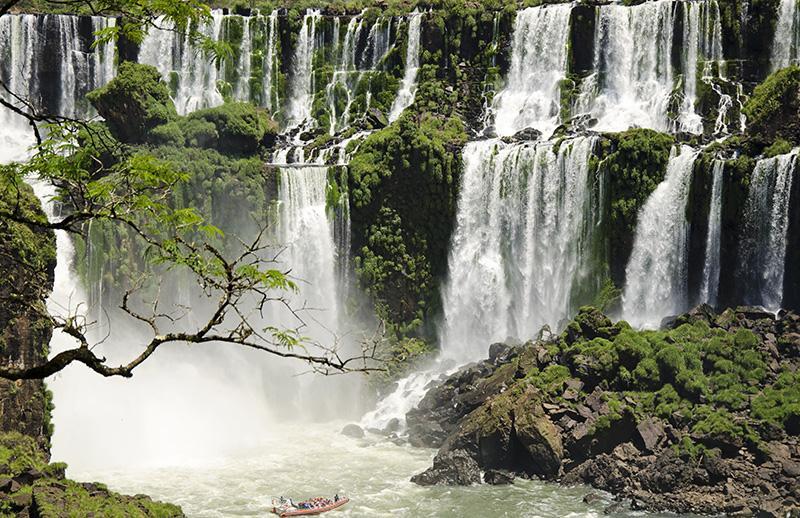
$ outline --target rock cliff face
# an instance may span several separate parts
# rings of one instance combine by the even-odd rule
[[[800,316],[793,313],[772,314],[744,307],[718,314],[705,305],[668,322],[664,331],[634,331],[624,322],[613,323],[596,309],[584,308],[561,336],[517,346],[493,344],[485,361],[465,367],[430,390],[419,406],[407,415],[410,443],[440,448],[432,468],[411,480],[421,484],[479,484],[482,469],[484,482],[508,481],[509,475],[556,480],[566,484],[585,483],[613,493],[636,509],[707,513],[762,514],[768,517],[800,512],[800,410],[797,378],[800,365]]]
[[[47,357],[48,347],[52,332],[52,326],[46,315],[44,302],[52,287],[56,256],[55,251],[55,239],[52,232],[32,228],[5,220],[0,220],[0,270],[2,277],[0,284],[0,300],[4,301],[0,308],[0,361],[24,365],[39,363]],[[37,380],[13,382],[0,379],[0,431],[16,431],[32,437],[43,451],[48,451],[51,431],[49,421],[50,397],[43,381]],[[26,212],[44,218],[37,200],[28,186],[22,185],[20,198]],[[3,205],[14,202],[9,199],[0,201]]]
[[[0,515],[33,516],[41,517],[82,516],[182,517],[183,513],[179,507],[154,501],[145,496],[128,497],[111,492],[101,484],[80,484],[65,478],[66,464],[49,463],[52,426],[50,422],[51,397],[43,380],[12,381],[0,379]],[[53,287],[56,258],[55,236],[52,231],[0,219],[0,355],[0,361],[25,367],[46,361],[53,327],[44,304]],[[0,207],[18,202],[24,214],[32,220],[46,221],[39,202],[28,185],[3,186]]]

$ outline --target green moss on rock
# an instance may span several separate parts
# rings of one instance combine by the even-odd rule
[[[755,88],[751,97],[744,106],[743,111],[747,118],[748,131],[770,143],[779,137],[795,144],[800,143],[800,66],[791,66],[777,71],[769,76],[766,80]]]
[[[130,62],[124,62],[120,65],[117,77],[106,85],[87,94],[88,99],[106,122],[113,135],[122,142],[131,143],[143,142],[148,132],[155,127],[177,119],[177,112],[171,99],[168,86],[163,82],[157,69],[151,66]]]

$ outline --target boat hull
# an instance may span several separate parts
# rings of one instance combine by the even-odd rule
[[[349,502],[349,498],[345,497],[327,506],[310,509],[300,509],[289,511],[282,511],[276,508],[273,508],[273,513],[276,514],[282,518],[298,516],[308,516],[317,515],[334,510],[344,505]]]

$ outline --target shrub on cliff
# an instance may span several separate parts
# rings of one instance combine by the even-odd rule
[[[800,66],[790,66],[773,73],[763,82],[755,88],[752,96],[744,106],[743,111],[747,118],[748,131],[768,142],[781,138],[795,144],[800,143]]]
[[[87,98],[106,121],[111,132],[118,140],[128,143],[142,143],[148,132],[155,127],[177,119],[177,114],[167,86],[161,79],[159,72],[154,67],[131,62],[124,62],[120,65],[117,77],[106,85],[87,94]]]
[[[407,111],[399,120],[365,140],[351,160],[349,183],[353,228],[353,239],[359,279],[376,301],[381,316],[405,331],[416,330],[431,307],[437,303],[438,291],[435,279],[445,272],[447,249],[455,216],[456,202],[455,187],[462,164],[458,151],[467,137],[461,120]]]
[[[277,126],[265,111],[259,109],[248,103],[233,102],[224,104],[218,107],[201,110],[190,114],[182,126],[204,147],[212,147],[223,153],[238,154],[253,154],[263,145],[271,145],[277,133]],[[213,124],[216,130],[216,139],[214,140],[209,127],[197,124],[197,120]]]
[[[607,233],[610,241],[609,257],[613,259],[610,265],[614,282],[618,286],[624,285],[624,269],[632,248],[639,210],[664,177],[674,138],[670,135],[647,129],[633,129],[624,132],[606,135],[602,140],[597,164],[607,176],[611,203],[610,210],[610,221]]]

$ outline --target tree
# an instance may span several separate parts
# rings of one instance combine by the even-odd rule
[[[141,352],[127,363],[113,367],[96,353],[88,331],[93,324],[76,312],[63,317],[49,314],[44,308],[45,290],[37,294],[31,306],[57,330],[73,339],[76,345],[37,365],[0,365],[0,377],[15,380],[45,378],[78,361],[102,376],[128,377],[162,345],[176,342],[205,343],[213,342],[254,349],[271,355],[307,361],[315,371],[325,373],[375,370],[377,343],[365,344],[360,354],[345,357],[336,345],[315,344],[303,336],[303,308],[293,308],[287,295],[299,289],[288,273],[277,267],[277,254],[263,244],[264,228],[252,241],[240,243],[239,252],[230,256],[212,240],[221,233],[193,209],[175,209],[170,203],[170,195],[188,176],[147,153],[119,142],[101,125],[41,111],[31,102],[0,84],[6,95],[0,97],[0,104],[28,120],[37,142],[32,159],[26,163],[0,167],[0,221],[38,230],[84,233],[91,222],[103,222],[121,226],[143,243],[150,261],[165,270],[187,270],[214,306],[209,317],[195,325],[176,324],[182,317],[180,308],[162,308],[157,294],[145,306],[134,301],[139,285],[123,294],[120,310],[149,329],[152,338],[142,343]],[[149,27],[157,27],[162,19],[197,40],[205,50],[223,59],[226,51],[198,33],[195,27],[210,16],[208,7],[197,0],[43,0],[47,5],[68,6],[96,14],[123,14],[123,23],[96,34],[99,42],[122,36],[140,42]],[[57,200],[68,209],[64,216],[48,221],[30,210],[24,201],[23,182],[34,175],[58,188]],[[298,326],[290,328],[260,325],[251,315],[262,313],[269,304],[283,305],[298,318]],[[21,0],[0,0],[0,16],[6,15]]]

